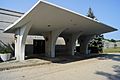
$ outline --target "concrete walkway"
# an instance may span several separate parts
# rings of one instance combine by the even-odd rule
[[[39,59],[30,59],[20,62],[16,61],[16,60],[4,62],[0,63],[0,71],[12,69],[25,67],[34,66],[46,64],[50,64],[52,62],[48,61]]]
[[[36,66],[20,68],[8,70],[2,71],[0,71],[0,80],[120,80],[120,53],[118,54],[110,54],[104,55],[100,57],[90,59],[82,60],[77,61],[63,64],[56,63],[52,63],[47,65]]]
[[[90,58],[95,57],[100,55],[98,54],[94,54],[86,55],[80,54],[82,55],[72,56],[61,56],[54,58],[50,58],[42,57],[38,59],[36,58],[28,59],[24,61],[20,62],[15,60],[5,62],[1,62],[0,65],[0,71],[14,69],[18,68],[27,67],[41,65],[45,64],[56,63],[63,64],[77,61]]]

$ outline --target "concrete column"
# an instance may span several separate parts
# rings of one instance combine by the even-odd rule
[[[19,57],[18,52],[18,39],[17,41],[18,34],[17,36],[18,33],[18,29],[15,33],[15,57],[17,61]]]
[[[61,32],[65,30],[65,28],[60,28],[62,29],[59,29],[47,32],[43,34],[45,38],[45,52],[47,57],[49,57],[54,58],[55,56],[55,49],[56,41],[59,36],[61,33]]]
[[[94,37],[94,35],[91,35],[87,36],[83,36],[79,37],[78,41],[80,44],[80,53],[87,54],[88,54],[88,44],[90,40]]]
[[[64,35],[63,38],[65,39],[67,52],[68,54],[73,55],[75,54],[74,51],[76,47],[76,41],[82,33],[80,32],[81,33],[76,33],[68,35]]]
[[[33,24],[29,23],[24,26],[19,28],[15,31],[16,38],[15,41],[15,54],[16,60],[21,61],[21,60],[25,60],[25,44],[28,33],[32,25]]]

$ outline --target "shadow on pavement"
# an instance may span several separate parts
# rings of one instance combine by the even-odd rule
[[[63,64],[77,61],[88,59],[97,57],[101,55],[102,54],[88,54],[90,55],[86,54],[81,54],[73,56],[68,55],[64,55],[58,56],[55,58],[50,58],[43,56],[38,56],[40,57],[36,56],[32,57],[34,56],[30,57],[26,58],[28,59],[32,59],[37,58],[44,60],[51,61],[52,63],[56,63]]]
[[[120,61],[120,53],[116,54],[112,53],[114,54],[103,54],[97,59],[110,59],[116,61]]]
[[[115,65],[112,67],[114,70],[115,74],[105,72],[101,71],[97,71],[96,74],[99,75],[107,77],[109,80],[120,80],[120,65]]]

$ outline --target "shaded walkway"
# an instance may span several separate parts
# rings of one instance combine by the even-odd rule
[[[55,63],[63,64],[73,62],[87,59],[100,56],[99,54],[94,54],[88,55],[80,54],[82,55],[70,56],[62,56],[64,55],[60,56],[59,56],[55,58],[49,58],[44,56],[40,57],[37,57],[38,55],[30,57],[29,57],[24,61],[19,61],[13,60],[6,62],[1,62],[0,65],[0,71],[6,70],[19,68],[26,67],[35,66],[48,64]]]

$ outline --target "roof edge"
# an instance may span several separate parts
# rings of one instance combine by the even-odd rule
[[[30,12],[42,1],[40,0],[31,8],[24,14],[23,15],[23,16],[16,21],[5,29],[4,28],[4,33],[7,33],[8,30],[14,26],[26,16],[30,13],[28,12]]]
[[[41,0],[40,0],[31,8],[30,9],[30,10],[26,12],[23,16],[11,25],[7,27],[4,31],[5,32],[6,32],[11,28],[14,26],[26,16],[37,6],[40,2],[43,2],[44,3],[55,7],[66,11],[77,15],[82,17],[88,19],[93,22],[97,22],[98,24],[102,24],[107,26],[113,29],[113,31],[114,31],[118,30],[108,25],[96,20],[90,18],[86,16],[71,10],[57,5],[47,1]]]
[[[107,24],[101,22],[97,20],[91,18],[79,13],[69,9],[63,7],[52,3],[44,0],[41,1],[43,2],[53,6],[58,8],[72,13],[85,18],[90,20],[94,22],[98,22],[96,23],[101,24],[108,26],[113,29],[115,30],[113,31],[117,31],[119,29],[114,28]]]
[[[21,14],[25,14],[24,13],[17,11],[8,9],[2,8],[0,8],[0,10],[2,10],[12,12]]]

